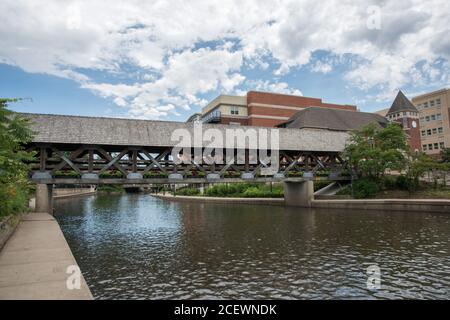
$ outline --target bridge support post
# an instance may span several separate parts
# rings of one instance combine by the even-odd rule
[[[38,212],[43,212],[53,214],[53,185],[49,184],[37,184],[36,186],[35,205],[35,211]]]
[[[288,206],[311,207],[311,203],[314,198],[314,192],[313,181],[304,181],[300,182],[284,182],[284,194],[285,204]]]

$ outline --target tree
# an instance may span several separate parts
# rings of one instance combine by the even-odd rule
[[[350,139],[350,143],[346,146],[344,154],[348,159],[353,169],[359,177],[376,181],[380,181],[384,176],[387,170],[396,170],[400,171],[405,168],[405,164],[409,147],[406,141],[406,137],[401,127],[393,122],[383,128],[375,124],[370,124],[358,130],[352,131]]]
[[[17,101],[17,99],[0,99],[0,216],[18,212],[26,209],[27,205],[29,190],[27,179],[28,168],[25,162],[32,159],[33,154],[23,150],[23,146],[31,140],[33,133],[29,128],[28,120],[7,109],[8,104]]]
[[[407,184],[409,192],[416,191],[419,186],[419,180],[426,172],[437,169],[441,169],[441,165],[436,161],[424,153],[413,153],[408,157],[408,161],[406,161],[405,171],[408,184]]]
[[[450,163],[450,148],[446,148],[442,150],[441,149],[441,154],[442,162],[446,163]]]

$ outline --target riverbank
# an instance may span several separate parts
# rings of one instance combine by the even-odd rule
[[[69,290],[66,282],[71,274],[66,272],[72,267],[78,268],[76,261],[58,224],[52,216],[46,213],[32,213],[22,215],[15,231],[0,252],[0,299],[83,299],[87,300],[94,299],[82,275],[80,279],[80,289]]]
[[[53,199],[62,199],[76,197],[93,195],[97,194],[97,189],[96,189],[92,187],[90,188],[68,188],[54,189],[53,192]],[[35,197],[31,197],[29,201],[29,205],[30,210],[34,211],[36,205],[35,201]]]
[[[406,211],[450,213],[450,200],[444,199],[365,199],[361,200],[357,199],[342,199],[334,200],[328,199],[326,200],[313,200],[311,203],[311,208],[339,209],[362,210]],[[213,203],[251,204],[274,205],[282,206],[285,203],[283,198],[228,198],[212,197],[190,196],[176,196],[170,195],[152,194],[152,196],[162,199],[174,201],[195,201]]]

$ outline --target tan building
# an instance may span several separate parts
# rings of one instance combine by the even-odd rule
[[[412,98],[412,102],[419,111],[421,135],[421,143],[423,151],[428,154],[438,156],[442,149],[450,147],[450,89],[442,89],[440,90],[428,93]]]

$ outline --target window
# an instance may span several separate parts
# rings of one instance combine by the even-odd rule
[[[444,142],[441,142],[439,143],[440,149],[444,149],[445,147]]]
[[[436,100],[436,104],[439,105],[441,104],[441,99],[439,98],[437,99]]]
[[[426,122],[429,122],[430,120],[430,116],[426,116],[425,118]]]
[[[423,147],[423,151],[426,151],[427,149],[427,145],[425,144],[421,147]]]
[[[438,133],[442,134],[443,132],[443,127],[439,127],[438,129]]]
[[[431,115],[431,120],[434,121],[436,120],[436,115]]]
[[[431,150],[433,149],[433,145],[432,144],[428,144],[428,149]]]
[[[424,122],[425,118],[423,117],[421,117],[420,120],[420,122]]]
[[[433,134],[437,134],[437,129],[435,128],[433,128],[432,131]]]
[[[426,102],[423,104],[424,108],[428,108],[428,102]]]
[[[230,111],[232,115],[238,115],[239,113],[239,108],[235,106],[232,106],[231,109],[231,111]]]
[[[430,102],[430,107],[434,107],[435,103],[434,99],[433,101],[432,99]]]
[[[442,115],[441,114],[437,114],[436,117],[437,120],[441,120],[442,119]]]
[[[426,131],[424,130],[422,130],[421,133],[422,136],[426,136]]]
[[[431,135],[431,129],[428,129],[427,131],[427,135]]]
[[[434,149],[437,149],[435,150],[439,149],[438,143],[434,143]]]

